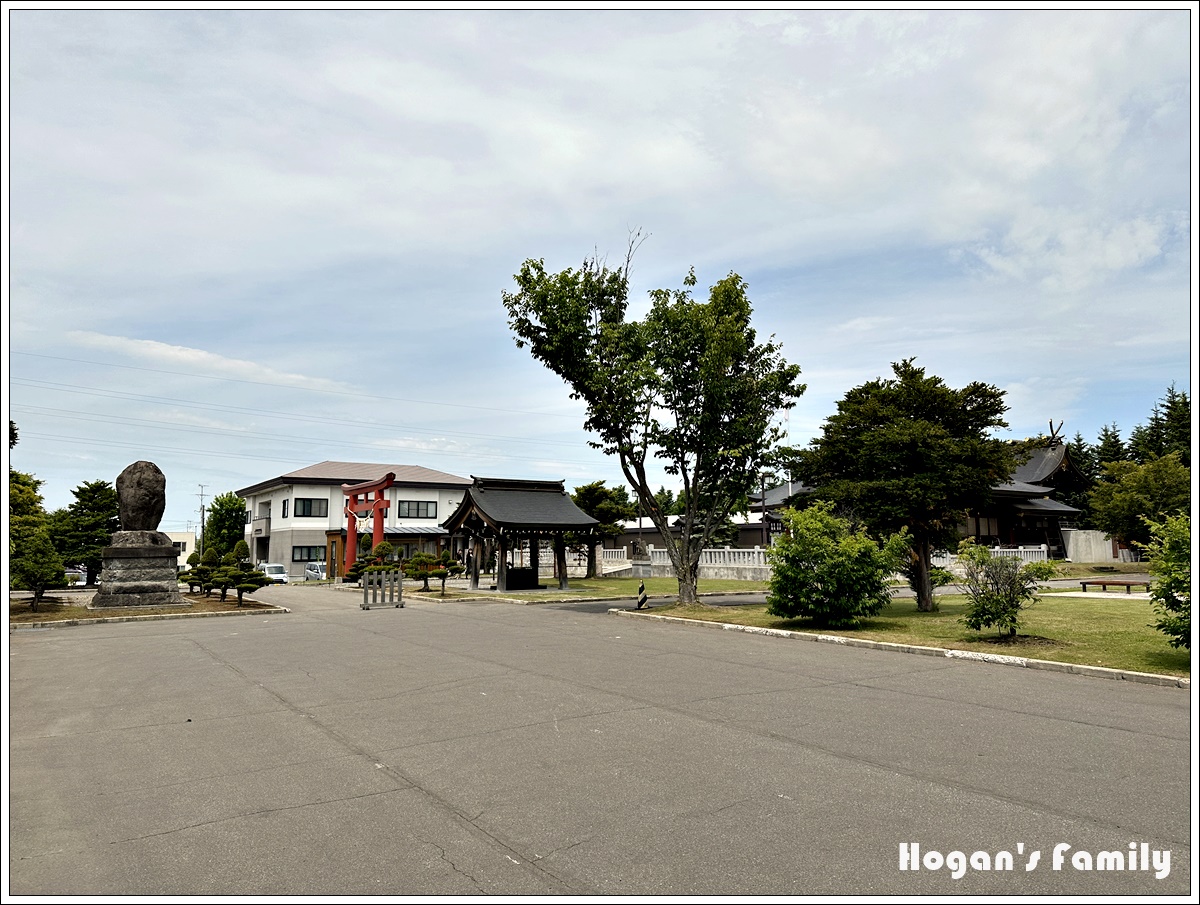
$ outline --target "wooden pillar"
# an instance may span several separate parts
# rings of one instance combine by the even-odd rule
[[[480,561],[482,557],[483,546],[482,541],[479,537],[473,535],[470,539],[471,545],[471,566],[469,574],[469,589],[478,591],[479,583]]]
[[[534,577],[534,585],[537,586],[539,582],[539,564],[540,538],[536,536],[529,538],[530,550],[530,563]]]
[[[498,539],[498,553],[496,573],[497,573],[497,590],[501,592],[507,591],[507,567],[508,545],[506,536],[502,533]]]
[[[566,545],[563,537],[560,535],[554,539],[554,548],[556,565],[559,581],[559,590],[568,590],[568,581],[566,555]]]

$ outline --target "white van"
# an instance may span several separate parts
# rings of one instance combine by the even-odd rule
[[[323,562],[311,562],[306,565],[304,575],[305,581],[314,580],[326,580],[326,564]]]
[[[284,565],[276,563],[262,563],[256,568],[264,573],[274,583],[289,583],[289,578],[287,570]]]

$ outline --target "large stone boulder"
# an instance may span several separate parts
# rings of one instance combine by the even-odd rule
[[[120,522],[123,531],[156,531],[165,510],[165,495],[166,481],[164,473],[152,462],[138,461],[127,467],[116,480]]]

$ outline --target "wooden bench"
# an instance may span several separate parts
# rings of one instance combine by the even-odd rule
[[[1144,586],[1149,592],[1151,583],[1147,580],[1130,580],[1110,579],[1106,579],[1081,580],[1081,585],[1082,591],[1086,592],[1089,585],[1099,585],[1105,592],[1108,586],[1112,586],[1125,587],[1127,594],[1131,593],[1132,586]]]

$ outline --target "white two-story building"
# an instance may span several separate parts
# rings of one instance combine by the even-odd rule
[[[385,539],[396,547],[401,559],[420,551],[438,553],[449,534],[438,524],[456,510],[472,480],[419,466],[326,461],[235,491],[246,503],[246,538],[254,563],[273,562],[285,564],[292,580],[302,580],[306,563],[316,561],[327,562],[329,577],[340,576],[346,541],[347,518],[343,510],[347,499],[341,487],[377,480],[394,472],[394,484],[385,493],[390,504],[385,516]],[[359,520],[357,533],[371,533],[372,522]]]

